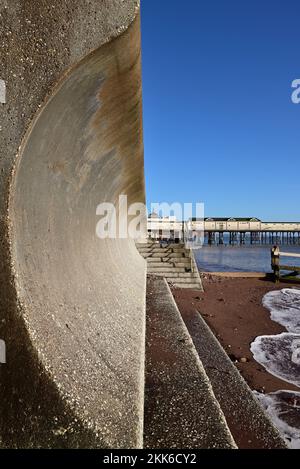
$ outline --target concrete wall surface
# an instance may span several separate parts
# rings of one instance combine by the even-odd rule
[[[2,447],[82,447],[129,448],[142,446],[144,375],[145,284],[146,273],[145,262],[139,255],[132,240],[122,239],[103,240],[96,237],[97,205],[103,202],[117,202],[120,194],[128,194],[128,203],[144,202],[144,191],[139,4],[134,0],[0,0],[0,78],[5,84],[6,95],[0,106],[0,339],[5,341],[7,363],[0,365],[0,434]]]

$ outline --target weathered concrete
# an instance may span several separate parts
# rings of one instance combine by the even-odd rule
[[[1,104],[0,190],[0,301],[1,321],[0,338],[5,340],[7,348],[7,365],[0,365],[0,432],[4,447],[134,447],[142,445],[144,364],[145,263],[138,253],[133,242],[125,240],[101,240],[96,237],[96,206],[103,201],[116,202],[120,194],[128,194],[128,203],[144,201],[144,190],[138,2],[134,0],[51,0],[0,0],[1,78],[6,84],[6,104]]]
[[[146,242],[137,244],[138,251],[147,261],[147,273],[165,277],[168,282],[174,286],[180,288],[189,288],[203,291],[202,283],[194,257],[192,249],[186,248],[184,244],[177,244],[173,243],[165,247],[160,246],[159,242],[149,240]]]
[[[199,448],[203,449],[212,448],[235,448],[236,446],[227,424],[189,334],[181,317],[169,287],[165,279],[149,276],[147,286],[147,325],[146,370],[145,415],[145,448]]]

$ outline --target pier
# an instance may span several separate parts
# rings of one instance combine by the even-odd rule
[[[300,222],[264,222],[256,218],[207,218],[203,220],[192,219],[191,224],[191,229],[196,232],[199,227],[199,223],[203,225],[204,235],[209,245],[217,244],[221,245],[225,243],[224,239],[227,235],[228,240],[228,244],[233,245],[237,244],[242,245],[247,243],[252,244],[268,245],[272,244],[281,245],[293,245],[300,244]]]
[[[186,221],[180,221],[173,217],[160,217],[153,212],[148,219],[148,232],[149,238],[156,239],[181,241],[187,239],[192,240],[198,237],[202,237],[208,245],[243,245],[247,244],[254,245],[300,245],[300,222],[264,222],[256,218],[205,218],[203,219],[193,218]]]
[[[282,232],[274,231],[271,232],[259,231],[239,232],[221,231],[205,231],[205,237],[209,245],[221,245],[225,244],[224,235],[228,234],[228,245],[244,245],[249,243],[251,245],[255,244],[262,245],[269,245],[273,244],[280,245],[300,245],[300,232],[288,232],[290,231]]]

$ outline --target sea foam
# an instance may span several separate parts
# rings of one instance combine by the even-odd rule
[[[256,361],[266,368],[266,370],[275,376],[295,385],[300,387],[300,289],[284,289],[283,290],[270,292],[265,295],[263,299],[263,304],[270,312],[272,320],[282,325],[288,331],[277,335],[266,335],[257,337],[251,345],[251,350]],[[290,447],[296,449],[300,449],[300,392],[288,391],[281,390],[276,392],[264,395],[257,392],[254,393]]]
[[[256,361],[266,368],[266,370],[275,376],[288,382],[300,387],[300,334],[284,333],[276,335],[264,336],[257,337],[251,345],[251,351]]]
[[[251,345],[251,350],[255,360],[268,370],[272,374],[286,381],[294,384],[300,388],[300,290],[295,288],[291,289],[285,289],[269,292],[263,297],[263,305],[270,311],[271,319],[285,327],[288,332],[276,335],[263,336],[257,337]]]
[[[284,289],[279,291],[273,291],[266,294],[263,299],[263,305],[270,311],[272,320],[280,324],[286,328],[288,332],[296,333],[300,333],[300,289]]]
[[[289,447],[293,449],[300,449],[300,392],[286,391],[279,391],[265,395],[255,391],[254,393],[264,409],[269,415],[275,426],[276,426]]]

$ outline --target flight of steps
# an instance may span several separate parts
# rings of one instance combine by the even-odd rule
[[[196,290],[202,290],[202,285],[197,266],[194,259],[193,253],[191,249],[186,248],[184,244],[171,244],[161,246],[159,242],[151,241],[144,243],[138,243],[137,248],[139,252],[147,261],[147,270],[148,274],[152,274],[158,276],[165,277],[168,283],[178,288],[188,288]]]
[[[166,280],[161,277],[148,276],[147,283],[146,310],[145,396],[144,417],[144,449],[157,449],[165,448],[218,449],[238,448],[243,449],[287,449],[286,444],[259,403],[249,386],[245,382],[239,370],[231,360],[198,311],[193,307],[180,311]]]

